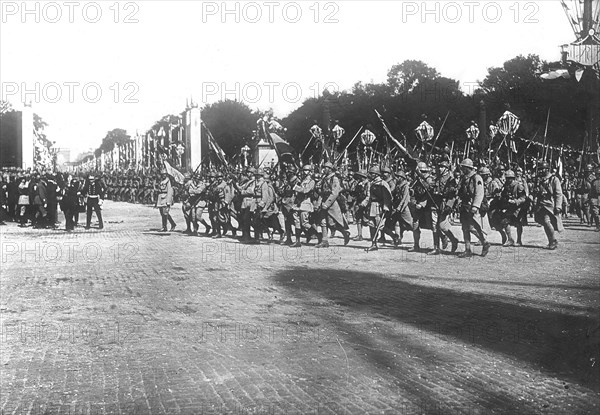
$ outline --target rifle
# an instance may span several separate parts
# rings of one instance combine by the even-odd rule
[[[450,112],[449,110],[439,131],[438,132],[437,136],[436,136],[431,149],[427,157],[428,161],[431,156],[435,147],[435,145],[444,127]]]

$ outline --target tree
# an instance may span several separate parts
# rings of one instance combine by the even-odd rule
[[[434,80],[440,76],[436,69],[430,67],[422,61],[414,60],[405,60],[404,62],[392,66],[388,72],[387,77],[387,84],[391,92],[395,95],[412,92],[417,85],[425,80]]]
[[[205,124],[210,130],[216,141],[226,154],[231,157],[239,152],[244,145],[246,141],[252,137],[252,132],[256,127],[256,121],[260,115],[254,113],[246,104],[236,101],[226,100],[210,104],[203,108],[201,112],[201,117]]]
[[[117,128],[108,132],[104,138],[99,148],[101,151],[105,152],[112,151],[115,145],[123,145],[130,141],[130,136],[126,134],[126,130]]]

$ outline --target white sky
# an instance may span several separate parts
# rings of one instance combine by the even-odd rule
[[[39,83],[39,94],[31,93],[25,98],[50,126],[45,133],[60,146],[73,148],[73,153],[98,146],[106,132],[114,128],[126,128],[129,133],[144,132],[163,115],[182,112],[190,95],[200,104],[226,98],[250,101],[250,108],[274,108],[276,116],[283,117],[328,83],[349,90],[355,82],[383,82],[390,66],[408,59],[419,59],[434,67],[443,75],[471,84],[484,78],[489,67],[496,66],[519,54],[537,53],[545,60],[559,60],[559,45],[571,42],[574,37],[558,0],[532,1],[426,1],[320,1],[226,2],[232,14],[223,16],[223,1],[121,1],[115,8],[115,1],[79,2],[26,2],[33,14],[23,15],[22,1],[2,1],[0,27],[0,78],[3,96],[17,109],[21,107],[23,89],[34,90]],[[83,85],[88,85],[88,99],[95,99],[96,84],[103,95],[96,102],[86,102]],[[256,24],[246,21],[256,18],[258,9],[263,15]],[[68,83],[80,83],[72,86],[73,99],[70,103]],[[95,19],[97,7],[102,13],[95,24],[87,21]],[[124,23],[127,16],[139,22]],[[295,24],[296,10],[303,12]],[[125,102],[128,95],[139,102]],[[294,103],[298,90],[303,98]],[[423,16],[424,6],[433,12]]]

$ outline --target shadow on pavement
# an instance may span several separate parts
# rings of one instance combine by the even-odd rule
[[[506,355],[531,364],[540,370],[561,379],[572,381],[596,391],[600,390],[600,365],[598,353],[600,344],[600,324],[598,319],[564,314],[558,312],[506,303],[482,294],[466,293],[444,288],[422,286],[403,280],[419,278],[411,275],[402,275],[391,278],[378,273],[343,270],[291,268],[275,274],[274,278],[278,284],[305,303],[309,310],[332,327],[345,341],[357,343],[371,349],[365,358],[377,366],[393,366],[385,352],[380,351],[365,332],[357,329],[357,322],[349,319],[350,313],[368,313],[369,322],[391,322],[398,327],[415,327],[434,336],[429,338],[442,338],[485,349],[499,355]],[[310,306],[316,295],[329,300],[348,312],[333,311],[331,307],[314,308]],[[431,354],[431,348],[425,349],[425,343],[420,353]],[[402,377],[403,372],[401,367],[396,376]],[[419,347],[418,341],[412,347]]]

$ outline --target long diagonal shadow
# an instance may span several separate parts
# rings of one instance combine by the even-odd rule
[[[600,318],[566,314],[503,302],[480,294],[464,293],[444,288],[422,286],[376,273],[341,270],[292,268],[278,272],[274,277],[276,282],[298,298],[308,300],[307,295],[319,295],[341,306],[354,311],[367,312],[376,320],[387,321],[391,320],[401,324],[419,327],[501,354],[507,355],[532,364],[540,370],[562,379],[569,380],[596,391],[600,391],[600,367],[598,354],[600,349]],[[325,316],[333,326],[360,340],[362,334],[353,329],[352,321],[345,321],[338,316]],[[416,278],[409,274],[398,278]]]

